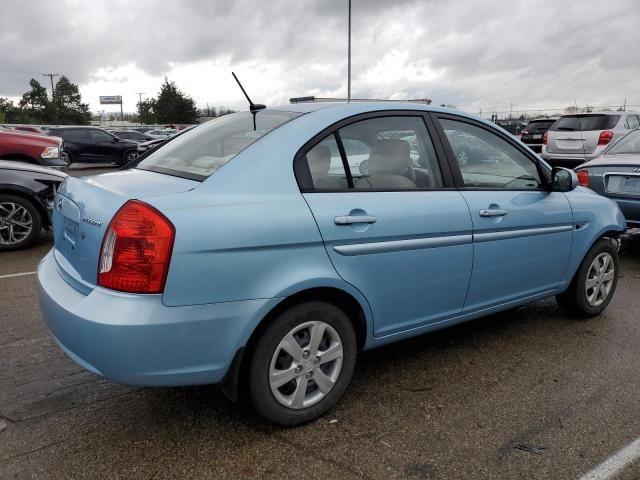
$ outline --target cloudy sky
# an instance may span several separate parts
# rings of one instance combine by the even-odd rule
[[[28,81],[32,76],[49,85],[42,73],[63,73],[80,86],[83,99],[95,110],[115,108],[98,104],[98,95],[123,95],[125,111],[134,111],[138,95],[155,96],[165,75],[204,107],[207,103],[242,108],[246,105],[229,72],[236,71],[255,102],[271,104],[287,103],[290,97],[306,95],[346,97],[346,0],[90,0],[0,0],[0,96],[18,97],[28,89]],[[635,49],[640,45],[640,6],[636,0],[537,0],[533,2],[506,0],[352,0],[353,98],[432,98],[434,102],[452,104],[469,111],[522,109],[591,104],[605,105],[640,104],[640,69]]]

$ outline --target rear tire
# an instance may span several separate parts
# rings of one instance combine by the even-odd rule
[[[284,426],[294,426],[304,424],[321,416],[333,407],[343,395],[351,379],[355,365],[357,345],[353,326],[344,312],[333,304],[320,301],[308,301],[290,307],[275,318],[258,340],[249,363],[248,393],[255,410],[264,420]]]
[[[0,251],[16,250],[29,247],[36,241],[39,236],[42,226],[42,221],[40,213],[34,204],[29,200],[22,197],[6,194],[0,194]]]
[[[610,240],[603,238],[595,243],[584,258],[569,287],[565,292],[556,296],[557,302],[571,317],[586,318],[594,317],[602,313],[608,305],[614,295],[618,280],[619,260],[617,249]]]

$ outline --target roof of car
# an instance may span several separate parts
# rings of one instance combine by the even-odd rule
[[[584,163],[575,168],[578,170],[589,167],[621,166],[636,166],[640,167],[640,154],[616,154],[612,155],[603,155],[592,160]]]

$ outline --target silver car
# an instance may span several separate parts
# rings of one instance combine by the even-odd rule
[[[640,227],[640,128],[631,132],[606,151],[601,157],[583,164],[576,169],[580,185],[587,187],[604,196],[608,197],[617,202],[626,219],[628,226],[634,228]]]
[[[640,126],[640,113],[627,111],[609,111],[589,113],[565,115],[559,118],[543,137],[542,156],[550,165],[572,168],[600,156],[606,149],[632,130]]]

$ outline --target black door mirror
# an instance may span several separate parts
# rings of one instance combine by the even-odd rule
[[[560,167],[553,167],[552,173],[552,177],[551,190],[559,192],[566,192],[570,191],[574,189],[578,186],[578,179],[576,173],[572,170]]]

